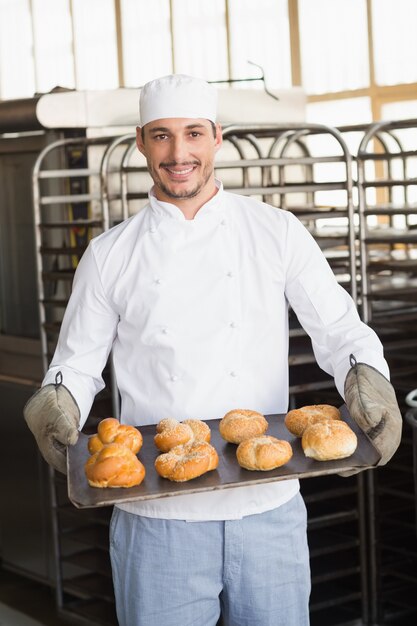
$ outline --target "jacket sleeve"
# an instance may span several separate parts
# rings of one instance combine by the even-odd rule
[[[113,309],[105,294],[94,255],[91,242],[78,265],[74,278],[72,293],[65,312],[55,352],[48,371],[41,386],[54,382],[58,370],[62,373],[63,378],[62,382],[70,391],[76,400],[81,414],[80,424],[81,428],[87,419],[95,396],[105,385],[101,374],[107,361],[116,333],[119,316]]]
[[[311,339],[315,358],[322,369],[334,377],[336,386],[341,396],[344,397],[344,383],[350,367],[349,355],[353,353],[357,361],[372,365],[389,379],[389,369],[383,355],[383,347],[375,332],[360,320],[354,301],[344,288],[339,285],[324,255],[313,238],[304,226],[292,214],[288,214],[288,225],[286,251],[286,296],[299,321]]]

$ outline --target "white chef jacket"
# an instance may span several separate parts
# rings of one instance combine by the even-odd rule
[[[63,373],[63,384],[71,391],[81,410],[81,426],[86,422],[94,397],[104,386],[101,375],[111,348],[121,401],[121,422],[136,425],[154,424],[165,417],[210,419],[219,418],[233,408],[253,409],[265,414],[286,413],[288,404],[288,304],[294,309],[301,324],[311,337],[315,356],[320,367],[333,376],[341,396],[351,354],[389,376],[380,341],[372,330],[361,322],[352,299],[337,282],[317,243],[294,215],[250,198],[228,193],[217,180],[218,192],[188,221],[174,204],[158,201],[151,191],[145,209],[91,241],[78,266],[54,357],[43,384],[52,383],[58,370]],[[293,497],[299,488],[298,480],[290,480],[123,504],[119,507],[144,516],[193,520],[234,519],[272,509]]]

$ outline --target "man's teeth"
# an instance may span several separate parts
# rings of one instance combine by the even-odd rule
[[[193,167],[192,167],[190,168],[189,168],[181,170],[175,170],[168,168],[167,169],[169,172],[175,175],[186,175],[193,171]]]

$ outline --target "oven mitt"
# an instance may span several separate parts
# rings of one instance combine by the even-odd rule
[[[80,421],[80,411],[74,398],[67,388],[62,384],[62,375],[59,371],[56,376],[55,383],[46,385],[37,391],[26,404],[23,410],[25,420],[35,438],[41,453],[46,462],[55,469],[65,474],[67,473],[66,464],[66,445],[73,445],[77,442],[79,434],[78,429]]]
[[[365,434],[369,437],[381,456],[378,465],[385,465],[392,457],[400,444],[402,429],[402,418],[396,398],[395,391],[391,384],[378,370],[364,363],[358,363],[353,355],[350,355],[351,368],[348,373],[345,382],[345,401],[351,416]],[[342,473],[343,476],[352,475],[362,470],[358,469]]]

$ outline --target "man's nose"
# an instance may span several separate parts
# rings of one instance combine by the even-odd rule
[[[175,162],[180,163],[186,159],[188,152],[186,142],[183,137],[175,137],[171,143],[171,157]]]

